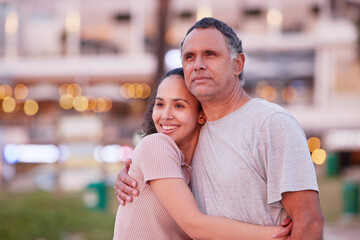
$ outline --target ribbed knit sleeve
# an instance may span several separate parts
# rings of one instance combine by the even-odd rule
[[[145,137],[137,146],[132,156],[132,162],[143,174],[145,183],[151,180],[167,178],[180,178],[184,179],[182,172],[181,164],[184,158],[183,154],[176,144],[169,136],[160,133],[156,133]]]

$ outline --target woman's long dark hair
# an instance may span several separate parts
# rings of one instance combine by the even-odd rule
[[[144,121],[141,127],[138,132],[139,135],[143,137],[157,132],[155,125],[152,118],[153,110],[155,103],[158,88],[162,81],[166,78],[173,75],[177,75],[183,78],[184,80],[184,75],[183,68],[177,68],[172,70],[171,70],[165,74],[161,80],[158,85],[152,92],[148,99],[147,104],[146,113],[145,111]]]

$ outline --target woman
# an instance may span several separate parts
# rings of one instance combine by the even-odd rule
[[[201,126],[206,120],[200,104],[197,100],[188,90],[185,84],[182,68],[178,68],[170,71],[165,75],[156,92],[156,98],[150,98],[143,131],[146,136],[137,146],[133,153],[131,166],[129,173],[139,184],[140,195],[132,203],[125,206],[119,206],[116,218],[114,234],[114,240],[125,239],[213,239],[271,239],[274,232],[280,231],[277,237],[284,236],[289,232],[291,228],[257,226],[219,217],[205,215],[199,210],[195,200],[188,186],[190,179],[191,169],[190,164],[196,145]]]

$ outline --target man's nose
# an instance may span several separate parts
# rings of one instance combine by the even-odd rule
[[[206,68],[206,64],[204,60],[200,55],[199,57],[197,57],[195,61],[194,68],[195,71],[200,70],[205,70]]]

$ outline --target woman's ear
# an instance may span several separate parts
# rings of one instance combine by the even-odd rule
[[[198,123],[201,125],[203,125],[206,121],[206,117],[204,112],[203,111],[202,109],[199,113],[198,119]]]

